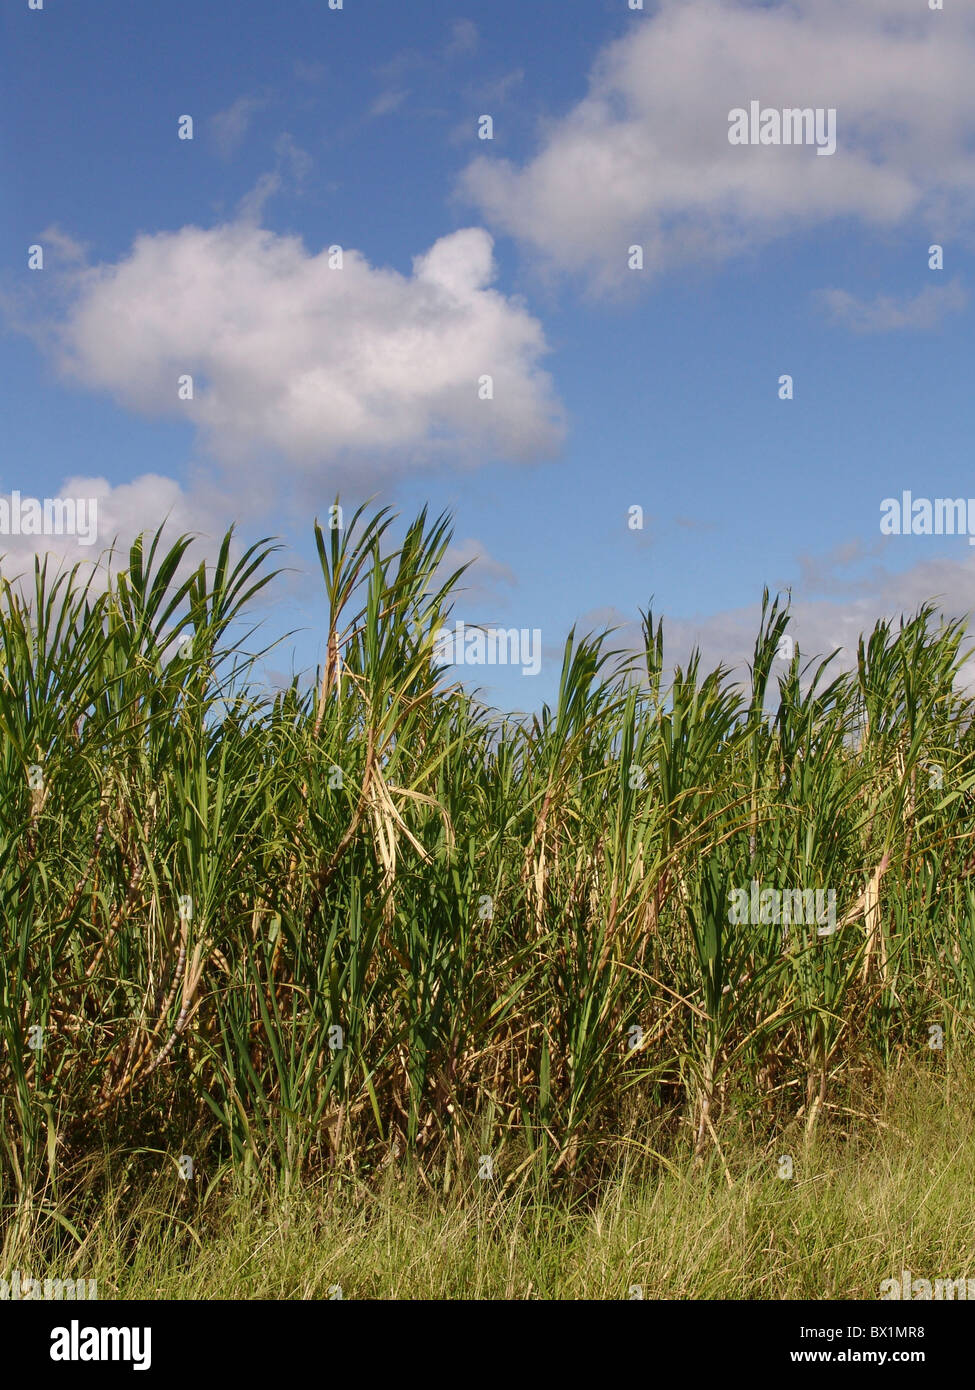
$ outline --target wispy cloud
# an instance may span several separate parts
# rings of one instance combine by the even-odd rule
[[[925,602],[932,601],[947,618],[967,618],[975,609],[975,556],[966,550],[959,558],[939,557],[921,561],[905,570],[893,572],[876,561],[879,545],[868,545],[856,540],[833,547],[826,555],[798,557],[800,576],[789,588],[791,620],[788,631],[806,661],[838,651],[834,670],[851,669],[856,663],[858,637],[870,633],[878,620],[912,615]],[[760,602],[695,616],[670,617],[655,610],[655,617],[664,617],[666,667],[686,663],[693,648],[699,646],[706,669],[723,663],[738,681],[745,681],[760,617]],[[616,608],[599,607],[587,612],[580,620],[580,629],[614,626],[620,628],[618,645],[637,652],[643,648],[639,622]],[[787,670],[787,662],[780,658],[773,667],[773,679]],[[975,667],[969,662],[963,675],[968,685],[975,681]]]
[[[475,23],[468,19],[463,18],[454,21],[449,38],[443,50],[446,58],[451,59],[471,54],[477,49],[479,42],[479,32]]]
[[[380,94],[371,105],[368,114],[374,117],[380,117],[391,113],[400,107],[409,94],[407,90],[389,90]]]
[[[836,288],[817,291],[817,300],[833,322],[859,333],[881,333],[902,330],[930,330],[938,326],[947,315],[963,311],[970,297],[960,281],[956,279],[943,286],[928,286],[913,296],[878,295],[871,300],[862,299],[845,290]]]
[[[326,77],[328,69],[325,64],[318,61],[308,61],[301,58],[294,61],[293,69],[295,77],[298,81],[313,85],[320,83]]]
[[[281,132],[275,143],[276,168],[260,175],[255,184],[240,200],[237,210],[237,216],[240,221],[259,224],[262,220],[266,204],[271,198],[284,191],[300,192],[312,167],[312,161],[308,153],[299,147],[289,132]]]
[[[85,263],[89,249],[88,245],[77,240],[65,232],[56,224],[52,224],[42,232],[39,243],[44,246],[46,252],[53,250],[60,267],[75,267]]]
[[[215,114],[210,120],[210,130],[213,141],[222,158],[230,158],[241,145],[257,113],[268,104],[265,97],[242,96],[224,110]]]

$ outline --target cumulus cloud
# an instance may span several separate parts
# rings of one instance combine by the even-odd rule
[[[189,419],[197,426],[211,455],[228,469],[265,469],[273,459],[281,482],[328,473],[330,481],[374,481],[422,464],[473,465],[490,456],[522,461],[552,454],[563,434],[562,414],[548,375],[538,364],[546,349],[542,327],[521,302],[490,288],[495,273],[492,238],[478,227],[444,236],[414,261],[411,275],[372,266],[358,251],[345,248],[341,269],[330,265],[330,248],[311,254],[298,237],[281,236],[244,220],[207,229],[195,227],[138,237],[127,258],[77,273],[73,300],[59,330],[59,363],[64,372],[91,388],[104,390],[133,411]],[[178,380],[192,375],[194,400],[179,400]],[[493,380],[493,398],[487,399],[479,384],[486,375]]]
[[[864,300],[843,289],[828,289],[819,292],[818,297],[821,305],[833,322],[859,333],[889,332],[903,329],[914,330],[929,330],[935,328],[946,316],[963,310],[968,301],[968,293],[957,279],[942,287],[926,287],[914,296],[901,297],[878,295],[872,300]]]
[[[216,553],[218,541],[225,531],[224,512],[215,498],[204,493],[186,492],[176,480],[157,474],[144,474],[126,483],[113,485],[105,477],[75,476],[66,478],[52,498],[37,497],[42,509],[46,500],[70,504],[66,513],[63,504],[49,510],[52,517],[62,525],[61,534],[0,534],[0,572],[8,579],[31,573],[35,555],[51,554],[54,567],[93,566],[97,572],[93,588],[102,586],[111,560],[117,569],[127,565],[129,546],[138,535],[162,529],[161,547],[173,544],[180,535],[189,534],[200,537],[206,551]],[[0,517],[7,528],[12,517],[21,515],[34,496],[27,484],[0,495]],[[198,550],[195,563],[199,564],[202,555]]]
[[[171,591],[184,582],[204,563],[211,575],[225,534],[234,518],[234,503],[204,483],[184,489],[175,479],[156,474],[146,474],[114,486],[105,477],[75,476],[66,478],[56,492],[56,500],[84,504],[75,514],[97,519],[97,532],[89,546],[70,533],[29,535],[0,533],[0,575],[31,605],[35,604],[34,558],[47,563],[49,594],[54,577],[78,569],[75,593],[85,588],[89,599],[103,595],[111,577],[129,568],[131,543],[141,534],[144,538],[144,558],[158,530],[160,539],[152,571],[157,574],[160,561],[181,536],[192,538],[172,578]],[[270,613],[280,602],[291,619],[297,602],[307,594],[312,573],[286,568],[271,585],[252,597],[234,637],[242,651],[266,645],[283,627],[279,614],[269,623]],[[0,493],[0,530],[12,513],[29,501],[26,485],[19,493]],[[234,532],[229,551],[231,566],[241,559],[248,543]],[[175,614],[168,624],[168,660],[175,655],[179,618]],[[256,674],[274,687],[277,683],[265,665]],[[63,589],[54,601],[56,608],[65,598]],[[259,639],[251,641],[255,625],[260,631]],[[281,555],[277,555],[272,567],[280,565]],[[52,498],[37,498],[41,506]]]
[[[975,83],[975,13],[963,6],[934,12],[918,0],[796,0],[762,5],[741,0],[661,0],[653,15],[634,16],[626,36],[609,44],[596,59],[585,98],[545,128],[537,153],[522,166],[481,155],[462,174],[461,190],[490,223],[517,237],[558,268],[588,273],[605,289],[625,276],[628,246],[642,244],[647,269],[663,269],[693,258],[724,258],[788,232],[846,218],[884,229],[917,217],[943,233],[970,218],[975,200]],[[836,108],[837,150],[826,158],[807,146],[730,145],[728,113],[755,100],[764,108]]]

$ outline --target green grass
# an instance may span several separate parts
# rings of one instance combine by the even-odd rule
[[[631,1153],[690,1162],[726,1187],[741,1153],[769,1157],[780,1144],[828,1143],[846,1108],[870,1117],[904,1069],[954,1077],[975,1035],[975,743],[971,701],[959,685],[965,633],[930,608],[864,636],[850,672],[787,651],[788,612],[767,596],[745,685],[693,658],[664,679],[662,625],[647,611],[641,652],[615,652],[612,634],[568,635],[556,701],[521,721],[488,710],[433,664],[434,644],[463,576],[443,574],[449,522],[358,512],[343,531],[315,529],[323,581],[323,667],[314,686],[269,693],[257,683],[246,613],[273,576],[266,542],[236,558],[229,535],[212,567],[189,565],[190,543],[138,542],[102,589],[39,563],[27,583],[0,585],[0,1215],[6,1250],[44,1227],[80,1230],[103,1180],[90,1176],[106,1151],[140,1167],[149,1150],[169,1172],[188,1154],[205,1186],[228,1173],[249,1192],[367,1191],[406,1171],[448,1200],[471,1185],[481,1155],[489,1156],[506,1194],[544,1191],[560,1202],[613,1193]],[[835,891],[837,931],[730,920],[732,893],[755,882],[763,889]],[[752,1178],[727,1188],[740,1201]]]
[[[569,1200],[526,1184],[502,1194],[498,1185],[474,1181],[444,1197],[410,1175],[388,1173],[372,1184],[325,1182],[285,1193],[246,1191],[228,1175],[206,1197],[169,1174],[132,1194],[120,1173],[92,1213],[79,1243],[63,1238],[56,1256],[29,1243],[4,1262],[37,1277],[97,1278],[99,1298],[208,1299],[300,1299],[336,1297],[384,1299],[628,1299],[637,1285],[645,1299],[877,1299],[882,1281],[909,1269],[915,1278],[975,1278],[975,1216],[970,1199],[975,1173],[975,1081],[958,1076],[950,1090],[927,1074],[903,1076],[872,1127],[837,1116],[831,1136],[796,1147],[793,1179],[779,1179],[777,1160],[733,1139],[727,1152],[734,1174],[730,1187],[720,1165],[624,1173],[586,1199]]]

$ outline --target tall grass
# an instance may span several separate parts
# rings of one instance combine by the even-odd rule
[[[345,530],[315,531],[323,582],[324,669],[315,687],[265,693],[239,635],[249,602],[274,578],[267,541],[236,558],[229,534],[214,566],[186,570],[189,543],[137,542],[104,591],[38,561],[30,589],[4,580],[0,594],[0,1176],[7,1218],[65,1220],[63,1174],[102,1147],[165,1155],[175,1174],[185,1154],[204,1179],[229,1161],[242,1175],[291,1182],[336,1170],[362,1177],[410,1156],[423,1180],[449,1190],[489,1156],[502,1187],[535,1172],[579,1187],[638,1151],[659,1152],[662,1132],[720,1164],[722,1127],[747,1123],[772,1152],[784,1133],[807,1134],[875,1068],[940,1067],[973,1043],[975,932],[972,703],[960,690],[963,630],[926,606],[900,624],[880,623],[860,644],[855,669],[780,657],[789,614],[766,594],[748,681],[702,669],[699,652],[664,680],[662,624],[647,611],[642,654],[615,652],[611,634],[568,635],[556,702],[520,721],[490,712],[434,664],[435,640],[463,574],[444,572],[450,524],[423,513],[401,533],[392,514],[358,512]],[[759,888],[835,890],[838,928],[728,920],[731,891]]]

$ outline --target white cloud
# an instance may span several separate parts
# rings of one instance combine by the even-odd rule
[[[937,13],[918,0],[797,0],[789,4],[758,5],[741,0],[662,0],[654,15],[633,16],[629,33],[598,54],[585,98],[543,131],[539,152],[522,167],[481,155],[464,172],[460,189],[495,226],[513,234],[558,268],[589,273],[604,288],[623,280],[628,246],[643,244],[647,269],[659,270],[693,258],[726,257],[798,228],[808,231],[836,217],[888,228],[914,216],[944,233],[969,219],[975,206],[975,82],[975,12],[959,5]],[[811,147],[731,146],[728,113],[754,100],[764,108],[836,108],[837,152],[822,158]]]
[[[330,482],[391,477],[418,465],[442,462],[468,467],[493,454],[524,462],[551,453],[562,437],[561,411],[539,360],[546,349],[542,328],[519,301],[489,288],[495,272],[490,235],[470,227],[442,238],[414,261],[411,276],[372,266],[359,252],[345,248],[343,269],[329,268],[329,248],[310,254],[301,241],[242,221],[207,230],[195,227],[139,237],[125,260],[76,273],[73,302],[59,330],[60,365],[67,374],[140,412],[193,420],[214,457],[226,467],[265,475],[273,463],[276,482],[319,476],[327,466]],[[195,400],[178,400],[178,377],[193,375]],[[478,382],[483,375],[493,376],[493,400],[479,399]]]
[[[0,534],[0,570],[7,579],[31,573],[34,555],[48,553],[68,569],[79,563],[97,568],[96,590],[104,584],[109,549],[115,547],[114,568],[125,567],[131,542],[142,532],[153,533],[163,526],[162,547],[172,544],[182,534],[199,535],[204,542],[215,540],[226,531],[221,508],[205,494],[186,493],[175,480],[156,474],[145,474],[126,483],[113,485],[103,477],[73,476],[65,479],[54,496],[84,504],[74,514],[97,522],[92,544],[82,543],[75,534],[35,535]],[[18,490],[22,504],[33,495],[25,482]],[[2,493],[0,498],[10,506],[11,493]]]
[[[94,501],[97,519],[96,543],[83,546],[73,535],[0,535],[0,573],[29,604],[34,602],[35,587],[33,575],[35,556],[48,561],[49,592],[54,576],[77,568],[76,593],[86,587],[90,599],[106,592],[110,577],[128,569],[132,542],[141,534],[144,539],[144,564],[157,531],[161,532],[152,572],[181,536],[192,538],[172,578],[171,591],[184,582],[204,563],[211,575],[225,534],[240,509],[239,502],[201,483],[185,491],[175,479],[156,474],[144,474],[126,483],[113,485],[103,477],[76,476],[65,479],[55,495],[61,499],[84,499],[86,518]],[[314,577],[293,567],[275,576],[276,581],[250,599],[242,632],[248,632],[257,621],[261,637],[245,642],[248,649],[265,645],[290,621],[296,603],[307,596]],[[235,532],[230,544],[230,565],[240,561],[248,543]],[[268,619],[277,603],[285,603],[288,619]],[[281,554],[266,563],[262,572],[280,568]],[[172,619],[168,628],[174,639],[179,621]],[[0,501],[10,502],[11,493],[0,493]],[[170,659],[177,653],[175,644],[168,646]],[[26,486],[20,489],[23,501],[29,495]],[[265,666],[262,678],[271,679]]]
[[[818,298],[833,322],[848,327],[858,333],[886,332],[904,329],[927,330],[934,328],[949,314],[962,311],[968,302],[968,294],[957,279],[947,285],[926,287],[913,297],[876,296],[872,301],[863,300],[843,289],[827,289],[819,292]]]

